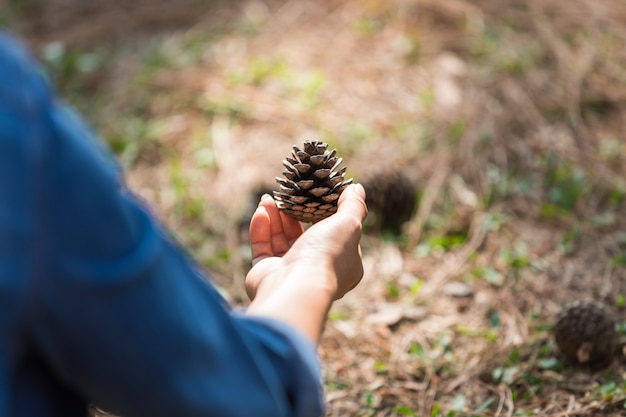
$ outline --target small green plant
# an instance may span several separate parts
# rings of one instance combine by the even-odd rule
[[[396,281],[391,280],[389,281],[388,281],[386,286],[387,288],[387,297],[388,297],[392,299],[396,299],[400,297],[400,293],[401,293],[400,287]]]
[[[250,61],[247,67],[228,75],[228,81],[233,85],[248,84],[258,86],[265,83],[271,78],[279,78],[287,73],[290,70],[285,61],[282,57],[256,57]]]
[[[380,397],[374,393],[370,390],[365,390],[363,397],[363,407],[361,410],[361,415],[365,417],[374,417],[376,414],[378,405],[380,404]]]
[[[408,65],[418,64],[422,59],[424,55],[424,44],[421,33],[417,30],[406,32],[400,40],[404,54],[404,58]]]
[[[420,343],[416,342],[412,342],[409,347],[409,353],[418,357],[419,358],[424,358],[427,356],[426,352],[424,348]]]
[[[622,377],[620,381],[616,381],[613,377],[607,380],[608,381],[597,382],[593,385],[593,389],[596,391],[591,394],[597,398],[607,402],[617,403],[621,403],[623,408],[626,408],[626,381]]]
[[[505,281],[505,276],[496,269],[490,266],[486,266],[482,267],[476,267],[471,273],[472,276],[478,278],[483,279],[490,284],[496,287],[499,287],[503,285]]]
[[[473,59],[477,62],[483,63],[486,67],[512,76],[524,74],[530,69],[535,67],[542,58],[544,53],[544,49],[541,45],[521,31],[506,24],[490,25],[483,30],[470,44],[470,52]]]
[[[514,196],[526,195],[534,186],[536,182],[535,178],[527,174],[521,174],[514,172],[503,172],[502,169],[494,165],[487,166],[487,176],[489,183],[489,188],[482,198],[486,207],[492,206],[496,202]]]
[[[518,277],[519,271],[524,268],[530,266],[530,261],[527,246],[522,242],[516,242],[513,247],[505,247],[500,250],[497,258],[499,263],[503,264],[513,275],[514,277]]]
[[[492,377],[494,381],[501,382],[507,385],[511,384],[516,380],[518,376],[520,371],[520,367],[516,365],[509,366],[504,366],[495,368],[492,373]]]
[[[487,341],[492,343],[496,341],[498,336],[498,333],[492,329],[485,330],[483,329],[475,329],[464,326],[457,326],[455,329],[457,333],[468,336],[473,337],[478,337],[482,338]]]
[[[450,337],[447,333],[442,333],[436,342],[436,345],[442,355],[443,358],[447,360],[452,360],[454,357],[453,349],[452,345],[452,341]]]
[[[424,281],[420,278],[416,278],[414,282],[411,285],[409,289],[409,293],[414,296],[418,294],[419,294],[420,291],[424,283]]]
[[[415,250],[416,256],[421,257],[427,256],[429,254],[436,251],[447,251],[463,245],[467,239],[466,233],[452,233],[445,235],[434,235],[429,237],[423,242],[418,245]]]
[[[436,402],[433,406],[431,410],[430,416],[432,417],[436,417],[439,416],[442,408],[442,406],[440,403]]]
[[[562,252],[566,255],[571,255],[574,251],[576,243],[581,233],[580,227],[574,226],[566,232],[559,242],[558,245]]]
[[[451,409],[454,411],[459,411],[459,412],[464,410],[466,406],[467,400],[466,396],[462,394],[457,394],[454,398],[451,405]]]
[[[599,155],[604,161],[611,162],[611,160],[617,159],[618,160],[624,149],[624,145],[621,140],[615,137],[610,138],[601,140],[599,144]],[[592,106],[591,110],[600,112],[605,109],[599,108],[594,108]]]
[[[306,109],[311,110],[315,109],[319,103],[319,98],[322,91],[327,82],[325,75],[319,69],[305,74],[296,87],[300,90],[299,97],[300,102]]]
[[[143,70],[146,75],[151,75],[160,70],[165,69],[183,69],[188,68],[198,63],[203,57],[215,38],[215,34],[208,31],[198,30],[191,30],[175,36],[160,37],[153,40],[140,51]]]
[[[151,120],[133,115],[127,115],[124,117],[120,117],[115,125],[109,128],[107,142],[109,147],[118,157],[120,161],[125,168],[131,167],[145,148],[151,144],[155,145],[163,131],[164,125],[162,121],[156,120]]]
[[[474,410],[475,413],[480,414],[481,414],[488,410],[491,405],[495,403],[496,399],[495,397],[490,397],[478,407]]]
[[[527,401],[529,401],[536,396],[539,392],[544,386],[544,380],[536,373],[531,371],[523,372],[522,378],[523,386],[522,398]]]
[[[448,130],[448,137],[449,143],[453,146],[458,143],[465,133],[466,129],[466,122],[462,120],[458,120],[451,124]]]
[[[66,94],[73,95],[86,89],[91,74],[102,69],[107,61],[105,54],[99,51],[76,48],[69,48],[64,44],[58,41],[48,43],[43,47],[42,58],[48,72],[55,82]]]
[[[383,26],[382,22],[378,20],[364,16],[360,18],[355,20],[352,25],[353,30],[360,35],[364,36],[368,36],[373,34],[380,30]]]
[[[201,147],[196,150],[193,155],[196,165],[201,168],[214,168],[217,164],[217,156],[214,149],[209,146],[204,146],[206,147]]]
[[[498,231],[507,220],[506,216],[500,213],[493,213],[489,212],[485,214],[483,226],[485,230],[490,231]]]
[[[541,358],[537,360],[537,364],[540,369],[547,370],[553,370],[558,372],[563,370],[564,368],[563,364],[556,358],[554,357],[549,357],[547,358]]]
[[[330,392],[335,391],[340,391],[345,389],[349,387],[349,385],[347,382],[334,380],[329,380],[327,381],[326,382],[326,390]]]
[[[611,263],[613,267],[622,266],[626,266],[626,251],[615,256],[611,259]]]
[[[349,144],[359,145],[363,142],[373,138],[377,136],[377,133],[373,127],[361,121],[353,120],[348,123],[346,127],[346,138]]]
[[[182,169],[181,163],[177,160],[173,160],[170,165],[170,186],[175,198],[175,203],[173,209],[173,213],[179,217],[179,219],[189,221],[200,220],[205,211],[205,203],[203,199],[194,195],[191,191],[191,181]]]
[[[610,190],[607,196],[607,200],[610,206],[614,209],[619,208],[626,198],[626,186],[624,183],[620,183]]]
[[[556,217],[570,212],[574,210],[584,190],[585,175],[574,165],[571,162],[563,160],[553,155],[549,155],[545,160],[546,169],[545,182],[545,188],[548,202],[542,206],[542,214],[546,217]]]
[[[401,406],[396,406],[395,411],[398,415],[403,416],[417,416],[416,412],[411,408],[403,405]]]
[[[513,414],[513,416],[536,416],[537,414],[532,410],[516,410]]]
[[[331,310],[328,315],[328,320],[333,322],[345,320],[349,318],[349,314],[347,312],[338,310]]]
[[[387,362],[383,361],[376,361],[374,364],[374,369],[376,374],[379,375],[383,375],[387,374],[388,370],[388,366]]]

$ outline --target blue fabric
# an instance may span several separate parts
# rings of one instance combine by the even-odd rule
[[[316,417],[324,413],[320,372],[315,346],[295,329],[278,322],[249,317],[233,312],[185,253],[173,243],[138,200],[123,187],[118,167],[87,126],[67,107],[58,100],[36,63],[15,40],[0,32],[0,416],[13,417],[85,416],[86,404],[91,401],[126,417],[243,416],[285,416]]]

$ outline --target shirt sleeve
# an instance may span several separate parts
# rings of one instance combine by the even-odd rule
[[[163,230],[143,205],[122,184],[117,166],[84,123],[54,96],[37,67],[19,48],[0,33],[0,75],[6,84],[0,90],[0,113],[12,112],[11,125],[0,134],[0,166],[5,180],[15,191],[28,194],[29,210],[14,206],[15,216],[33,224],[20,246],[31,258],[23,278],[28,284],[28,308],[25,314],[30,338],[60,383],[111,411],[130,416],[283,416],[316,417],[323,414],[322,387],[315,347],[308,339],[284,323],[249,317],[233,312],[189,258]]]

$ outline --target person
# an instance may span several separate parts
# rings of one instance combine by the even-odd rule
[[[149,210],[123,185],[117,164],[78,116],[57,97],[34,58],[11,35],[0,33],[0,416],[15,417],[84,416],[89,402],[124,417],[195,416],[316,417],[324,413],[321,367],[316,349],[330,305],[357,285],[363,274],[360,249],[361,226],[367,212],[363,187],[351,184],[342,194],[337,213],[303,231],[300,223],[280,213],[271,197],[263,196],[249,226],[253,264],[245,282],[251,301],[245,312],[232,308],[220,296],[203,273],[150,214]]]

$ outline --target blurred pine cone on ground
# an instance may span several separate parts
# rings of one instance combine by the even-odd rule
[[[598,366],[606,365],[611,361],[617,345],[617,335],[615,329],[615,321],[610,313],[601,304],[591,301],[577,301],[565,306],[557,316],[554,332],[555,341],[559,349],[566,359],[574,364]]]
[[[386,232],[391,232],[395,234],[401,234],[403,224],[410,220],[417,206],[417,186],[404,172],[397,170],[387,170],[369,176],[363,181],[363,185],[366,191],[369,213],[366,225],[377,231]]]
[[[340,195],[347,186],[352,183],[352,179],[344,180],[346,167],[340,168],[343,159],[336,156],[336,150],[327,150],[328,144],[318,141],[305,141],[303,149],[293,146],[291,157],[287,156],[283,162],[285,169],[282,177],[276,177],[276,181],[280,184],[280,191],[274,191],[274,197],[280,210],[301,222],[314,223],[331,215],[337,211],[337,205]]]

